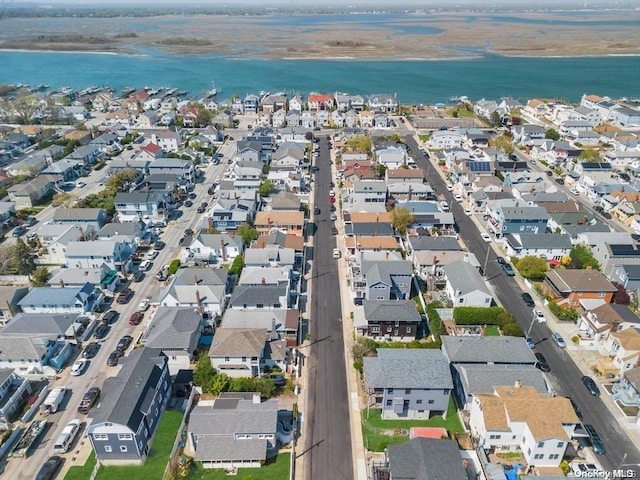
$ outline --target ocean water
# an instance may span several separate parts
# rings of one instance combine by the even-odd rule
[[[225,96],[263,91],[310,92],[348,92],[354,94],[395,93],[401,103],[429,103],[446,102],[452,96],[466,95],[474,101],[482,98],[495,99],[506,96],[523,99],[536,97],[559,98],[575,101],[585,92],[615,97],[640,97],[640,57],[630,56],[551,58],[508,57],[478,53],[476,58],[429,61],[401,60],[392,61],[328,60],[241,60],[210,55],[190,56],[173,56],[149,49],[138,55],[125,55],[0,51],[0,83],[50,84],[52,88],[66,86],[81,88],[91,85],[107,85],[119,90],[126,86],[136,87],[151,86],[155,87],[170,86],[189,91],[189,96],[197,97],[210,88],[212,80]]]

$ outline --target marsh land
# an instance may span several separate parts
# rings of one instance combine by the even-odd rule
[[[72,17],[0,18],[0,49],[13,49],[55,51],[85,51],[115,53],[144,54],[151,49],[177,55],[211,54],[241,59],[330,58],[389,59],[454,59],[489,54],[535,56],[640,55],[640,11],[538,12],[515,12],[504,14],[485,12],[460,12],[353,14],[227,15],[183,15],[127,16],[110,18]]]

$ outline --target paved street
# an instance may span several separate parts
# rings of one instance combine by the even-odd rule
[[[314,250],[311,277],[310,334],[312,343],[307,354],[307,376],[308,380],[307,403],[303,428],[305,442],[297,455],[305,455],[304,463],[305,467],[304,478],[318,480],[353,479],[353,469],[346,373],[345,367],[337,261],[332,258],[332,250],[336,245],[335,239],[331,236],[330,205],[328,200],[330,187],[331,173],[326,137],[320,137],[320,158],[314,163],[321,168],[315,175],[314,202],[321,210],[320,214],[314,216],[316,228],[314,239]]]
[[[552,382],[558,394],[573,398],[583,411],[584,422],[593,424],[602,437],[607,450],[607,454],[596,456],[604,469],[621,468],[623,458],[626,454],[625,464],[640,464],[640,453],[629,437],[620,428],[617,421],[600,399],[590,395],[579,379],[583,374],[564,350],[557,348],[549,338],[552,332],[547,325],[535,323],[530,334],[536,343],[536,351],[541,352],[550,363]],[[495,260],[496,255],[482,239],[477,228],[472,219],[465,214],[461,205],[453,199],[453,194],[447,191],[444,181],[427,158],[419,154],[419,147],[413,136],[406,136],[407,142],[417,163],[426,173],[429,182],[439,194],[444,194],[458,225],[460,234],[470,251],[474,253],[483,266],[487,258],[485,277],[493,288],[502,306],[515,317],[525,332],[531,326],[532,310],[524,304],[521,298],[522,292],[513,278],[507,277]]]

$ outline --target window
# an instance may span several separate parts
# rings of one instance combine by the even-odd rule
[[[264,304],[256,304],[256,308],[261,309],[265,308],[264,307]]]
[[[461,298],[458,300],[460,304],[463,304],[464,302],[464,298]]]
[[[424,413],[424,410],[418,410],[418,413]]]
[[[93,439],[97,441],[104,441],[108,440],[108,435],[106,434],[93,434]]]
[[[378,296],[377,295],[376,300],[385,300],[385,297],[383,296]]]
[[[605,292],[599,292],[598,295],[599,298],[604,298],[605,294]]]
[[[549,457],[550,460],[555,460],[559,459],[559,454],[550,454]]]
[[[491,434],[489,437],[489,439],[493,440],[500,439],[501,437],[501,435],[497,434]]]
[[[392,405],[392,400],[387,400],[386,402],[386,406],[389,407],[393,406]]]
[[[133,435],[131,434],[118,434],[118,440],[127,441],[127,440],[131,440],[133,439]]]
[[[412,327],[408,326],[406,328],[406,333],[411,333],[412,329]]]
[[[379,333],[380,331],[380,327],[378,326],[371,326],[370,329],[371,333]]]
[[[411,389],[409,388],[407,389],[405,389],[405,394],[409,394],[411,393]]]
[[[120,451],[124,453],[127,452],[127,446],[123,445],[120,446]]]
[[[537,447],[538,448],[544,448],[544,442],[538,442]]]
[[[543,459],[544,455],[542,454],[535,454],[534,456],[534,460],[536,460]]]
[[[388,388],[388,394],[390,394],[390,395],[394,393],[394,389],[390,388],[389,390]]]
[[[104,448],[105,452],[112,452],[112,447],[107,445]]]
[[[428,400],[428,404],[434,404],[434,400],[433,399],[429,399],[431,400]]]
[[[225,357],[225,362],[229,362],[230,361],[230,357],[226,356],[228,357]]]
[[[416,404],[422,404],[423,402],[423,400],[421,399],[417,399],[416,402]]]
[[[247,360],[247,357],[245,356],[243,356],[241,361],[244,362],[248,361]]]

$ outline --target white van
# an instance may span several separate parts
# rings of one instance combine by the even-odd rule
[[[333,251],[333,258],[335,259],[339,259],[341,257],[341,253],[339,249],[338,248],[334,248]]]
[[[75,439],[80,431],[81,423],[80,419],[74,419],[67,424],[61,433],[58,437],[54,445],[54,453],[63,454],[67,452],[70,448]]]
[[[441,201],[440,203],[440,207],[443,212],[449,212],[450,209],[448,203],[445,201]]]

